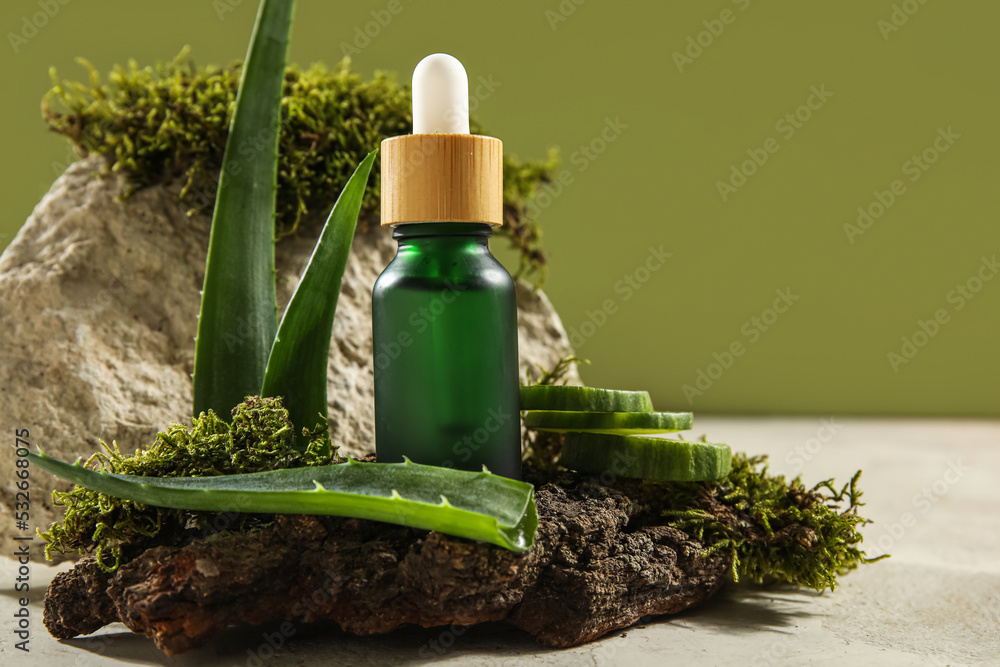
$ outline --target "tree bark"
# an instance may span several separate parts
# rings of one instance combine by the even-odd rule
[[[705,556],[704,546],[683,532],[665,525],[654,497],[645,495],[640,484],[606,487],[578,475],[566,474],[536,487],[540,523],[534,549],[520,555],[492,545],[371,521],[300,515],[276,515],[274,523],[250,533],[225,532],[195,539],[184,545],[149,548],[109,577],[89,557],[53,580],[46,597],[44,623],[54,637],[66,638],[89,633],[118,619],[135,632],[149,636],[169,656],[200,646],[229,625],[243,623],[335,621],[346,631],[361,635],[384,633],[409,623],[427,627],[507,620],[549,646],[568,648],[630,625],[645,616],[676,613],[708,598],[721,586],[729,570],[728,556],[720,552]]]

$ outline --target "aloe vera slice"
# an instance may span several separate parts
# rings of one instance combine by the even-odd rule
[[[621,412],[652,412],[653,406],[649,393],[645,391],[626,391],[586,387],[551,385],[520,386],[520,410]]]
[[[594,433],[625,435],[652,434],[686,430],[692,428],[693,414],[689,412],[674,413],[666,412],[596,412],[535,410],[526,412],[524,419],[525,426],[537,430],[558,432],[579,431]]]
[[[701,481],[718,479],[726,476],[731,470],[732,455],[729,445],[693,441],[673,440],[641,436],[630,436],[575,432],[569,432],[565,437],[560,464],[568,468],[590,473],[601,473],[608,471],[618,476],[652,479],[664,481]]]
[[[412,463],[362,463],[352,460],[341,464],[207,477],[151,477],[113,474],[91,470],[78,463],[70,464],[41,454],[28,453],[28,459],[39,467],[93,491],[149,505],[190,510],[317,514],[370,519],[484,541],[518,552],[532,548],[538,522],[533,485],[482,471],[478,473]]]

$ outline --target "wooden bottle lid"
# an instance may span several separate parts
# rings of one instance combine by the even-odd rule
[[[498,138],[468,134],[412,134],[388,138],[381,142],[381,226],[417,222],[462,222],[485,223],[498,226],[503,224],[502,143]]]

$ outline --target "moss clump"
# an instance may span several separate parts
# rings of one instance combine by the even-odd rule
[[[213,204],[241,70],[240,62],[224,67],[195,67],[185,50],[170,63],[141,68],[132,60],[127,67],[115,66],[106,84],[91,63],[80,60],[90,73],[88,82],[60,82],[54,70],[50,71],[54,86],[42,101],[43,116],[52,131],[69,137],[80,155],[107,155],[112,170],[127,173],[134,189],[179,177],[186,180],[181,196],[193,210],[209,210]],[[331,70],[317,63],[305,71],[296,66],[287,67],[281,111],[276,228],[279,237],[296,232],[306,213],[328,211],[358,164],[383,138],[411,132],[410,89],[382,71],[369,81],[350,71],[347,58]],[[556,164],[554,152],[547,160],[522,162],[511,156],[504,156],[504,226],[498,229],[521,252],[521,274],[536,274],[539,284],[544,276],[545,256],[539,246],[540,230],[524,213],[539,184],[548,182]],[[364,219],[377,214],[380,194],[379,164],[373,168],[374,187],[366,193],[362,209]],[[254,159],[255,145],[238,146],[239,159]],[[482,134],[482,128],[473,120],[472,132]]]
[[[858,514],[861,492],[857,486],[861,470],[839,490],[831,478],[807,489],[799,477],[787,482],[783,475],[769,475],[765,457],[735,453],[730,474],[722,481],[695,483],[649,483],[666,502],[662,515],[676,519],[673,525],[709,546],[706,555],[722,550],[729,551],[733,580],[748,579],[757,583],[775,580],[819,590],[836,588],[836,576],[881,558],[869,559],[859,547],[863,539],[857,528],[871,522]]]
[[[211,476],[330,464],[334,454],[326,424],[312,432],[303,431],[302,450],[293,447],[293,427],[279,398],[251,397],[234,409],[232,424],[228,424],[210,411],[194,418],[190,428],[177,424],[158,434],[152,445],[129,456],[122,455],[116,444],[109,446],[101,441],[104,451],[93,454],[85,463],[86,467],[111,473],[160,477]],[[123,548],[140,548],[176,541],[189,531],[205,531],[217,513],[154,507],[105,495],[77,485],[68,492],[53,492],[54,505],[65,507],[63,523],[52,523],[47,531],[38,533],[46,542],[45,553],[93,553],[101,567],[111,571],[121,563]],[[226,518],[226,524],[241,528],[248,528],[266,521],[262,515],[236,515]]]

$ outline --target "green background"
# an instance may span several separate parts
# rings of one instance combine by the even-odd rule
[[[480,75],[500,85],[478,105],[478,118],[519,157],[543,157],[549,145],[560,147],[566,185],[551,193],[539,215],[551,261],[546,289],[568,328],[587,336],[578,353],[594,362],[582,372],[589,385],[651,389],[658,408],[717,412],[773,412],[998,415],[1000,279],[987,281],[961,309],[947,295],[998,251],[1000,99],[999,3],[885,0],[823,3],[712,0],[662,3],[525,1],[489,3],[401,1],[399,12],[366,43],[355,36],[378,14],[385,20],[390,1],[336,3],[300,0],[293,32],[291,61],[339,61],[344,43],[362,47],[352,65],[367,76],[377,69],[395,70],[406,80],[419,58],[441,50],[463,59],[475,87]],[[68,2],[16,52],[10,40],[41,7],[21,0],[2,3],[4,119],[2,131],[5,211],[0,228],[4,248],[69,158],[65,141],[47,133],[38,111],[52,65],[67,79],[86,76],[73,58],[84,55],[102,71],[133,57],[142,65],[171,58],[187,43],[199,63],[225,63],[244,56],[257,6],[253,0],[164,2]],[[853,244],[844,229],[898,178],[907,189]],[[770,137],[779,148],[724,202],[717,185]],[[949,318],[909,362],[894,370],[888,357],[941,308]],[[903,170],[906,162],[932,145],[941,127],[961,136],[914,183]],[[831,94],[791,136],[779,121],[808,101],[813,85]],[[799,299],[753,340],[754,322],[786,287]],[[721,35],[700,35],[705,47],[680,72],[674,56],[706,30],[705,21]],[[673,253],[660,270],[644,274],[649,248]],[[685,398],[684,384],[695,386],[700,370],[717,376],[700,395]],[[725,369],[710,365],[736,342],[745,350]],[[584,325],[610,298],[614,311],[599,328]],[[649,279],[626,300],[622,280],[628,275]],[[883,34],[878,21],[891,22],[895,4],[899,29]],[[620,127],[607,143],[600,137],[609,119]],[[711,24],[727,9],[731,24]]]

